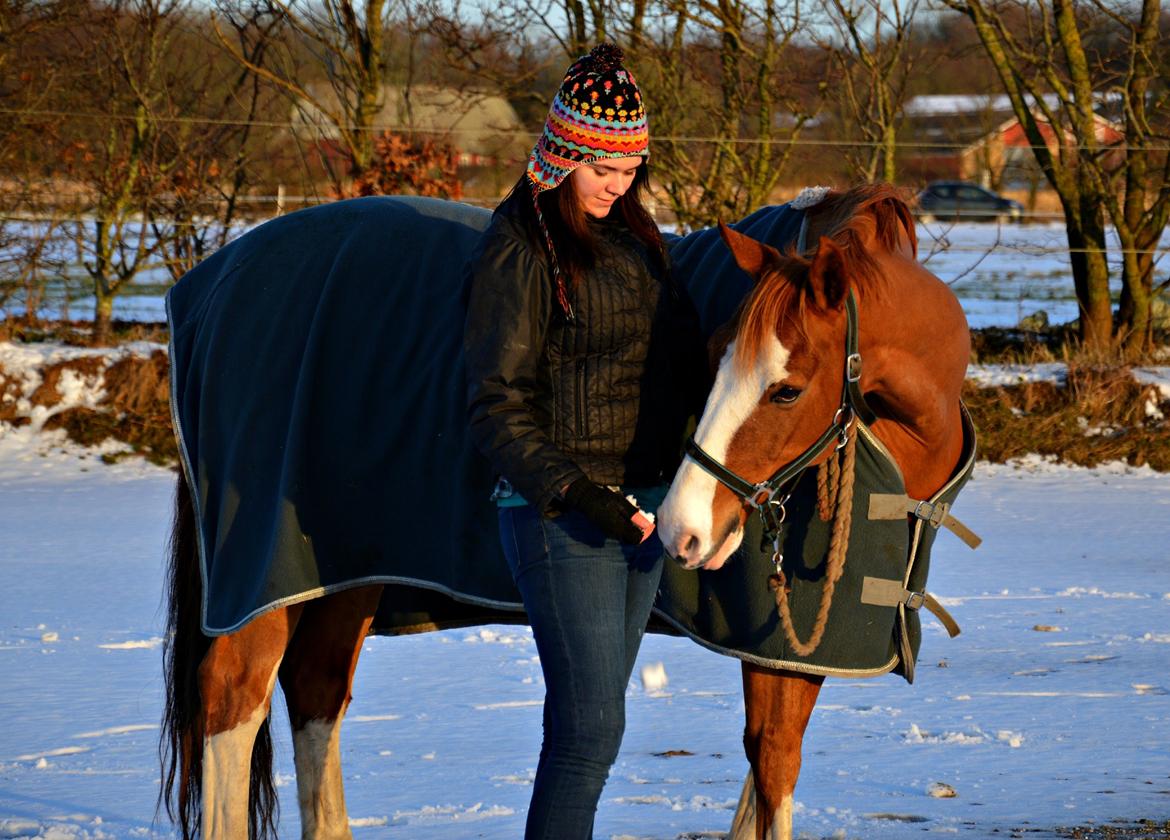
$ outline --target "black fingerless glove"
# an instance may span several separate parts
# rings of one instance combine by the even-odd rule
[[[581,512],[600,530],[608,537],[616,539],[625,544],[634,545],[639,544],[643,538],[643,532],[631,519],[639,510],[621,495],[582,477],[574,481],[564,492],[564,500],[568,506]]]

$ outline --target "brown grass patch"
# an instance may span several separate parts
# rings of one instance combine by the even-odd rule
[[[16,407],[17,401],[21,396],[21,389],[19,380],[6,374],[0,369],[0,423],[6,423],[14,425],[22,425],[22,418],[18,418]]]
[[[43,382],[30,397],[32,404],[50,407],[60,403],[59,381],[66,371],[75,371],[88,379],[102,375],[104,394],[96,408],[80,407],[68,409],[50,417],[45,424],[45,429],[64,429],[69,439],[85,446],[96,446],[111,438],[129,444],[133,451],[156,463],[173,464],[179,459],[172,429],[169,405],[168,360],[166,353],[157,350],[150,357],[128,356],[105,368],[108,360],[102,357],[86,357],[49,365],[42,370]],[[14,403],[11,422],[19,424],[27,419],[15,417]]]
[[[60,382],[66,371],[72,371],[86,380],[92,380],[100,375],[106,364],[106,360],[98,355],[72,359],[48,365],[40,370],[42,381],[29,397],[29,402],[36,406],[51,407],[61,402]]]
[[[121,412],[132,412],[153,422],[164,420],[170,426],[168,354],[156,350],[149,358],[129,356],[111,365],[105,374],[106,402]]]
[[[1071,332],[1056,329],[1038,332],[1012,328],[985,328],[971,331],[972,362],[985,363],[1025,363],[1050,362],[1065,355],[1066,349],[1073,338]]]
[[[22,317],[11,316],[0,320],[0,341],[40,342],[45,341],[59,342],[72,346],[93,346],[93,322],[86,320],[52,321],[36,319],[29,321]],[[116,347],[127,342],[140,341],[166,343],[168,334],[165,322],[142,322],[115,320],[111,323],[110,335],[104,346]]]
[[[1155,330],[1151,352],[1135,355],[1119,347],[1107,347],[1092,352],[1080,345],[1075,328],[1069,325],[1060,325],[1037,331],[1015,328],[991,327],[971,330],[971,362],[977,363],[1031,364],[1045,362],[1062,361],[1078,364],[1090,364],[1104,367],[1131,364],[1165,364],[1164,358],[1160,359],[1158,354],[1170,346],[1170,330]]]
[[[83,408],[76,408],[64,411],[50,418],[44,426],[48,429],[57,428],[64,429],[69,439],[85,446],[96,446],[111,438],[129,444],[135,454],[141,455],[156,464],[172,466],[178,462],[178,451],[168,418],[165,424],[146,421],[141,416],[130,413],[119,415],[106,411]],[[119,456],[103,456],[106,461],[116,460]]]
[[[1153,387],[1133,381],[1128,368],[1109,367],[1101,368],[1069,364],[1067,385],[1062,387],[1046,382],[987,388],[966,383],[963,395],[978,431],[981,457],[999,463],[1031,453],[1054,456],[1067,463],[1090,466],[1109,461],[1124,461],[1135,466],[1148,465],[1159,471],[1170,471],[1170,421],[1146,417],[1146,403],[1161,404],[1163,413],[1170,415],[1170,408]]]

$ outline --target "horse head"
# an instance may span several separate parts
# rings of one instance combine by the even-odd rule
[[[917,262],[914,223],[908,208],[891,186],[879,185],[832,193],[807,211],[805,240],[816,245],[802,254],[794,248],[782,252],[721,225],[722,234],[738,265],[756,282],[734,315],[710,340],[715,380],[686,456],[658,513],[659,531],[667,551],[689,568],[718,569],[739,546],[747,518],[784,489],[771,479],[787,481],[789,472],[827,460],[859,411],[902,469],[909,493],[928,494],[946,482],[961,453],[962,439],[959,396],[969,354],[969,338],[963,313],[950,289]]]

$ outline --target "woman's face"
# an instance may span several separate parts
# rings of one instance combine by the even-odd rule
[[[575,193],[583,211],[590,216],[600,219],[607,216],[615,201],[629,189],[633,182],[636,170],[643,162],[641,155],[623,158],[603,159],[579,166],[569,176],[572,180]]]

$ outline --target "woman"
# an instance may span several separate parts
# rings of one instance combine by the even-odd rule
[[[544,736],[527,823],[526,838],[590,838],[597,803],[624,731],[624,696],[661,574],[662,549],[651,522],[627,497],[649,512],[660,502],[677,465],[685,418],[696,411],[706,365],[694,307],[670,277],[662,238],[642,203],[647,180],[648,130],[640,93],[617,48],[604,43],[570,65],[523,175],[499,207],[472,260],[465,347],[470,422],[474,439],[501,476],[496,491],[503,548],[532,625],[545,679]]]

